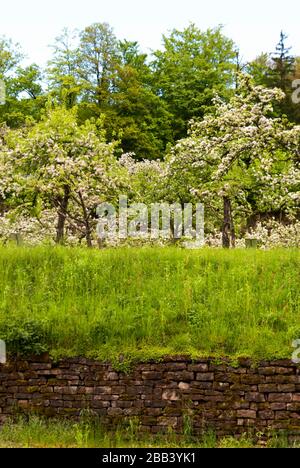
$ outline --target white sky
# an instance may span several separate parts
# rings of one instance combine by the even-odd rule
[[[0,0],[0,35],[4,35],[20,43],[30,62],[36,62],[42,66],[50,57],[51,53],[49,46],[64,27],[81,29],[95,22],[108,22],[114,29],[119,39],[138,40],[145,52],[160,47],[162,34],[173,28],[183,29],[192,21],[202,30],[223,23],[225,33],[237,43],[244,59],[250,60],[264,51],[269,52],[273,51],[278,40],[281,28],[289,35],[289,42],[293,47],[293,53],[300,56],[300,0],[289,0],[285,2],[277,0],[155,0],[12,0]]]

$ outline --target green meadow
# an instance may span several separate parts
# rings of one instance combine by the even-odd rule
[[[205,250],[190,251],[177,248],[154,248],[98,250],[41,247],[33,248],[1,247],[0,252],[0,339],[6,340],[8,353],[24,355],[48,352],[55,358],[71,356],[82,356],[126,362],[143,359],[158,359],[165,355],[185,355],[236,358],[243,355],[255,359],[291,357],[293,340],[300,339],[300,250]]]

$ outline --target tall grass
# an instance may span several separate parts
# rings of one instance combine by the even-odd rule
[[[165,354],[182,354],[238,357],[242,355],[255,358],[291,357],[292,352],[292,340],[300,338],[300,250],[256,251],[234,251],[212,250],[188,251],[174,248],[160,249],[155,248],[96,251],[81,249],[49,248],[10,248],[0,248],[0,338],[7,339],[9,351],[41,351],[48,348],[54,355],[80,355],[113,359],[121,354],[129,358],[159,357]]]
[[[0,448],[208,448],[254,448],[258,447],[277,448],[299,448],[299,442],[289,442],[287,437],[283,434],[269,434],[267,439],[261,435],[243,435],[239,438],[227,437],[217,439],[214,433],[210,432],[196,437],[173,433],[170,429],[168,433],[153,435],[139,431],[139,426],[132,426],[131,421],[126,421],[113,431],[107,431],[100,421],[90,420],[74,422],[66,420],[42,419],[36,416],[32,416],[27,420],[21,417],[17,420],[9,420],[0,429]]]

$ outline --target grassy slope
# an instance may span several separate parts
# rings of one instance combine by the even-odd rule
[[[0,248],[0,337],[8,341],[9,350],[26,349],[38,349],[40,343],[45,344],[54,355],[83,355],[104,358],[113,358],[121,354],[139,358],[157,357],[166,354],[181,354],[225,356],[235,357],[240,355],[257,358],[291,357],[293,339],[300,338],[300,252],[295,250],[262,252],[258,251],[226,251],[216,250],[186,251],[178,249],[133,249],[98,251],[57,248]]]

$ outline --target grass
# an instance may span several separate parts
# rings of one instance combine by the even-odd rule
[[[167,434],[150,435],[140,432],[137,421],[129,421],[112,432],[105,431],[100,422],[87,419],[76,423],[65,420],[46,420],[32,415],[28,420],[21,418],[15,421],[9,421],[0,428],[0,448],[127,448],[226,448],[254,448],[258,447],[275,448],[299,448],[298,442],[290,443],[285,435],[271,434],[268,439],[257,436],[253,438],[245,434],[238,439],[231,437],[222,438],[218,440],[213,433],[208,433],[199,438],[185,435],[176,435],[171,431]]]
[[[157,358],[171,354],[189,354],[193,356],[216,356],[264,358],[290,358],[293,351],[292,341],[300,338],[300,250],[257,251],[253,250],[230,251],[214,250],[187,251],[176,248],[119,249],[103,251],[46,247],[30,248],[1,247],[0,252],[0,339],[5,339],[10,352],[28,353],[49,350],[54,357],[83,355],[89,357],[117,360],[121,353],[126,360]]]

